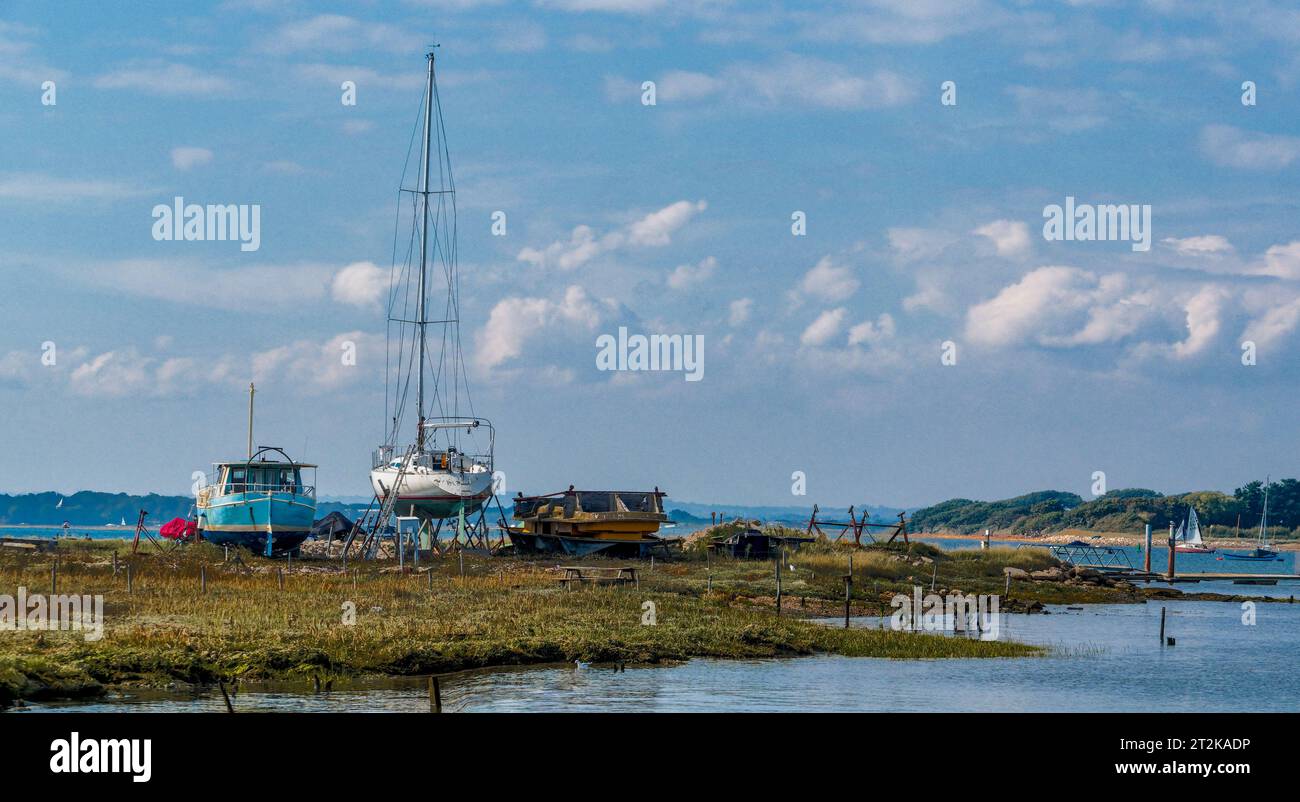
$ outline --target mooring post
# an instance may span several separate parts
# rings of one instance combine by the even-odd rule
[[[437,676],[430,675],[428,683],[429,699],[432,712],[437,713],[442,713],[442,707],[439,682]]]
[[[1176,543],[1171,532],[1171,535],[1168,544],[1168,577],[1169,581],[1173,581],[1175,577],[1176,563]]]
[[[779,618],[781,611],[782,594],[781,581],[781,567],[779,562],[777,562],[776,567],[776,613]]]
[[[1162,646],[1165,644],[1166,614],[1166,607],[1161,607],[1160,632],[1160,642]]]
[[[1149,575],[1151,571],[1151,549],[1153,544],[1151,526],[1150,524],[1146,524],[1144,538],[1144,572]]]
[[[235,712],[229,695],[226,689],[225,684],[223,679],[219,679],[219,687],[223,696],[226,708],[228,713],[233,713]]]

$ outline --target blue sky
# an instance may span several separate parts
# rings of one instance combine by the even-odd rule
[[[438,42],[442,98],[459,197],[463,319],[476,411],[498,424],[498,463],[511,494],[578,486],[663,487],[679,499],[723,502],[922,505],[950,497],[997,498],[1048,487],[1089,494],[1097,470],[1112,488],[1229,489],[1253,477],[1295,475],[1300,305],[1300,130],[1300,13],[1281,3],[934,2],[770,3],[585,0],[310,3],[249,1],[208,4],[0,4],[0,409],[0,491],[100,489],[186,493],[192,472],[243,450],[246,383],[258,381],[258,439],[319,463],[322,494],[365,494],[370,450],[383,438],[383,308],[399,180],[421,96],[425,46]],[[595,339],[623,325],[635,332],[704,335],[705,377],[597,371]],[[261,205],[261,248],[243,253],[236,242],[155,242],[151,209],[180,195],[190,202]],[[1080,203],[1151,205],[1152,244],[1044,240],[1043,208],[1071,196]],[[357,365],[340,364],[340,343],[356,343]],[[807,496],[791,495],[792,472],[806,473]],[[356,106],[339,102],[344,80],[356,82]],[[507,235],[492,236],[492,212],[506,212]],[[957,105],[941,104],[942,82],[955,81]],[[656,105],[642,105],[642,82],[655,81]],[[792,235],[793,212],[806,213],[807,235]],[[956,365],[940,364],[943,342],[956,345]],[[1244,341],[1256,343],[1256,365],[1241,364]],[[1243,81],[1255,82],[1256,105],[1242,105]],[[56,105],[42,105],[43,82],[56,83]],[[55,365],[42,364],[44,342],[56,344]]]

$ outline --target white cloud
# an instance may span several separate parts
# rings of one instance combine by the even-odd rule
[[[508,297],[501,300],[492,308],[487,322],[477,335],[475,358],[480,368],[489,369],[498,367],[520,356],[532,340],[546,341],[549,334],[559,331],[595,331],[618,306],[608,299],[600,300],[591,298],[580,285],[570,285],[559,300],[533,297]]]
[[[1295,330],[1300,322],[1300,296],[1266,310],[1263,314],[1249,323],[1242,335],[1243,341],[1253,341],[1259,347],[1263,348],[1278,341]]]
[[[222,94],[230,92],[234,85],[224,77],[202,72],[183,64],[158,62],[123,67],[94,78],[93,85],[101,89],[133,89],[153,94],[169,96]]]
[[[629,247],[656,247],[670,244],[672,235],[688,222],[693,216],[708,207],[704,200],[694,202],[682,200],[653,212],[615,231],[600,236],[588,225],[575,226],[568,241],[556,241],[541,249],[526,246],[517,254],[517,259],[541,267],[554,267],[565,271],[575,269],[603,254]]]
[[[669,71],[656,79],[657,100],[667,103],[720,99],[737,105],[767,108],[796,106],[846,110],[857,110],[892,107],[911,102],[918,94],[914,80],[899,73],[880,68],[868,74],[859,74],[839,64],[819,59],[787,54],[769,63],[738,63],[726,67],[716,74],[679,70]],[[606,91],[611,100],[624,100],[640,96],[625,89],[627,83],[615,78],[607,78]]]
[[[373,49],[399,53],[418,51],[425,40],[410,28],[380,23],[372,23],[337,14],[322,14],[309,18],[285,23],[262,41],[262,50],[283,54],[298,52],[348,51],[359,49]]]
[[[749,298],[740,298],[729,303],[729,314],[728,321],[730,326],[737,327],[744,324],[750,319],[753,306],[753,299]]]
[[[117,200],[151,194],[154,190],[118,181],[87,179],[66,179],[40,173],[11,173],[0,176],[0,199],[10,199],[22,201],[59,203],[92,200]]]
[[[1165,238],[1161,242],[1181,255],[1188,256],[1218,256],[1232,252],[1233,248],[1229,241],[1225,237],[1218,235],[1202,235],[1183,238]]]
[[[1300,156],[1300,137],[1254,133],[1232,126],[1215,124],[1205,126],[1202,130],[1200,140],[1201,152],[1216,165],[1253,170],[1274,170],[1287,167]]]
[[[701,200],[694,203],[682,200],[674,203],[648,215],[632,224],[628,229],[628,239],[631,244],[645,246],[663,246],[670,243],[670,235],[683,226],[691,217],[707,208],[707,203]]]
[[[171,149],[170,154],[171,161],[176,170],[187,171],[197,166],[201,166],[211,163],[214,155],[212,151],[206,148],[190,146],[180,146]]]
[[[849,328],[848,341],[849,346],[864,344],[872,345],[877,344],[893,337],[896,332],[896,325],[892,315],[883,312],[876,321],[865,321]]]
[[[716,269],[716,259],[710,255],[695,265],[686,264],[680,265],[667,277],[667,283],[670,288],[679,290],[705,281],[712,276]]]
[[[1202,288],[1186,302],[1184,307],[1188,332],[1186,339],[1173,345],[1173,352],[1176,357],[1185,359],[1200,353],[1214,340],[1221,328],[1220,312],[1225,296],[1225,291],[1219,287],[1211,285]]]
[[[200,308],[219,308],[238,311],[248,310],[249,298],[256,298],[263,307],[301,309],[303,305],[324,299],[339,267],[312,263],[266,264],[219,268],[207,263],[181,259],[158,258],[121,260],[109,262],[51,263],[51,268],[67,281],[136,296],[191,305]]]
[[[845,308],[841,307],[836,309],[823,311],[804,331],[801,336],[800,341],[804,346],[820,346],[825,344],[837,335],[840,331],[847,313]]]
[[[799,291],[806,295],[825,301],[840,301],[850,296],[857,290],[859,283],[849,268],[835,264],[831,256],[827,255],[821,258],[812,269],[807,272],[799,284]]]
[[[916,292],[904,298],[902,302],[903,308],[910,313],[922,309],[927,309],[938,312],[943,312],[950,308],[951,302],[943,286],[943,280],[941,276],[929,272],[918,274],[916,278],[917,288]]]
[[[1123,274],[1115,273],[1102,276],[1072,267],[1048,266],[1030,271],[1019,281],[1002,289],[996,296],[969,309],[965,329],[965,339],[975,345],[994,347],[1034,343],[1050,346],[1090,345],[1119,340],[1133,333],[1148,314],[1148,296],[1141,291],[1131,291]]]
[[[134,347],[100,353],[74,368],[70,376],[70,386],[74,393],[86,396],[119,397],[142,394],[147,391],[151,378],[150,365],[153,360],[143,357]]]
[[[986,238],[993,243],[999,256],[1010,257],[1016,257],[1026,255],[1030,248],[1030,241],[1028,227],[1023,221],[997,220],[975,229],[972,233]]]
[[[1291,280],[1300,280],[1300,241],[1294,241],[1288,244],[1271,246],[1264,255],[1263,265],[1252,271],[1263,275],[1268,275]]]
[[[364,308],[378,308],[388,289],[389,279],[387,272],[372,262],[364,261],[350,264],[341,269],[334,277],[331,286],[331,297],[338,302]]]

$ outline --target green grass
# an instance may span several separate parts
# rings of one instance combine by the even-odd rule
[[[286,564],[243,554],[241,565],[224,564],[222,550],[207,545],[133,557],[121,542],[62,542],[59,551],[59,592],[105,596],[105,631],[102,640],[87,642],[81,633],[0,632],[0,705],[15,698],[88,695],[114,684],[212,683],[221,678],[278,679],[372,675],[418,675],[476,668],[570,661],[652,663],[698,657],[751,658],[822,653],[890,658],[1011,657],[1038,654],[1036,647],[923,634],[827,627],[742,600],[761,595],[773,564],[730,561],[725,587],[708,594],[704,560],[659,562],[652,573],[643,565],[641,588],[585,587],[565,592],[547,568],[556,562],[466,556],[463,578],[455,558],[438,560],[418,574],[396,572],[392,563],[354,563],[345,573],[338,561],[295,561],[281,591],[275,572]],[[49,593],[52,555],[0,552],[0,593]],[[810,564],[834,580],[833,555],[809,554]],[[643,602],[655,602],[657,625],[642,625]],[[355,609],[355,624],[344,624],[345,602]],[[112,574],[112,551],[118,551],[121,571]],[[200,570],[207,572],[207,593],[200,593]],[[126,566],[131,565],[132,593],[127,593]]]

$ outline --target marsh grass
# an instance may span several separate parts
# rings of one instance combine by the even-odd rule
[[[1038,650],[1016,643],[971,641],[924,634],[834,629],[734,601],[738,596],[761,593],[772,579],[772,564],[732,561],[723,585],[707,593],[704,561],[660,562],[652,572],[641,563],[641,586],[561,588],[554,562],[466,555],[462,577],[456,557],[425,561],[418,572],[398,573],[393,563],[355,563],[345,568],[336,560],[272,561],[245,553],[226,563],[223,550],[209,544],[132,556],[126,543],[64,541],[58,551],[60,593],[104,595],[104,638],[90,643],[78,632],[0,632],[0,703],[7,698],[96,693],[106,684],[210,683],[222,678],[278,679],[443,673],[474,668],[574,661],[652,663],[697,657],[750,658],[819,653],[896,658],[999,657],[1035,654]],[[52,554],[0,553],[0,593],[49,593]],[[654,602],[656,626],[642,625],[644,601]],[[833,574],[829,562],[806,570]],[[118,551],[119,572],[112,573],[112,551]],[[127,593],[126,568],[130,565],[132,592]],[[201,593],[201,574],[206,574],[207,590]]]

